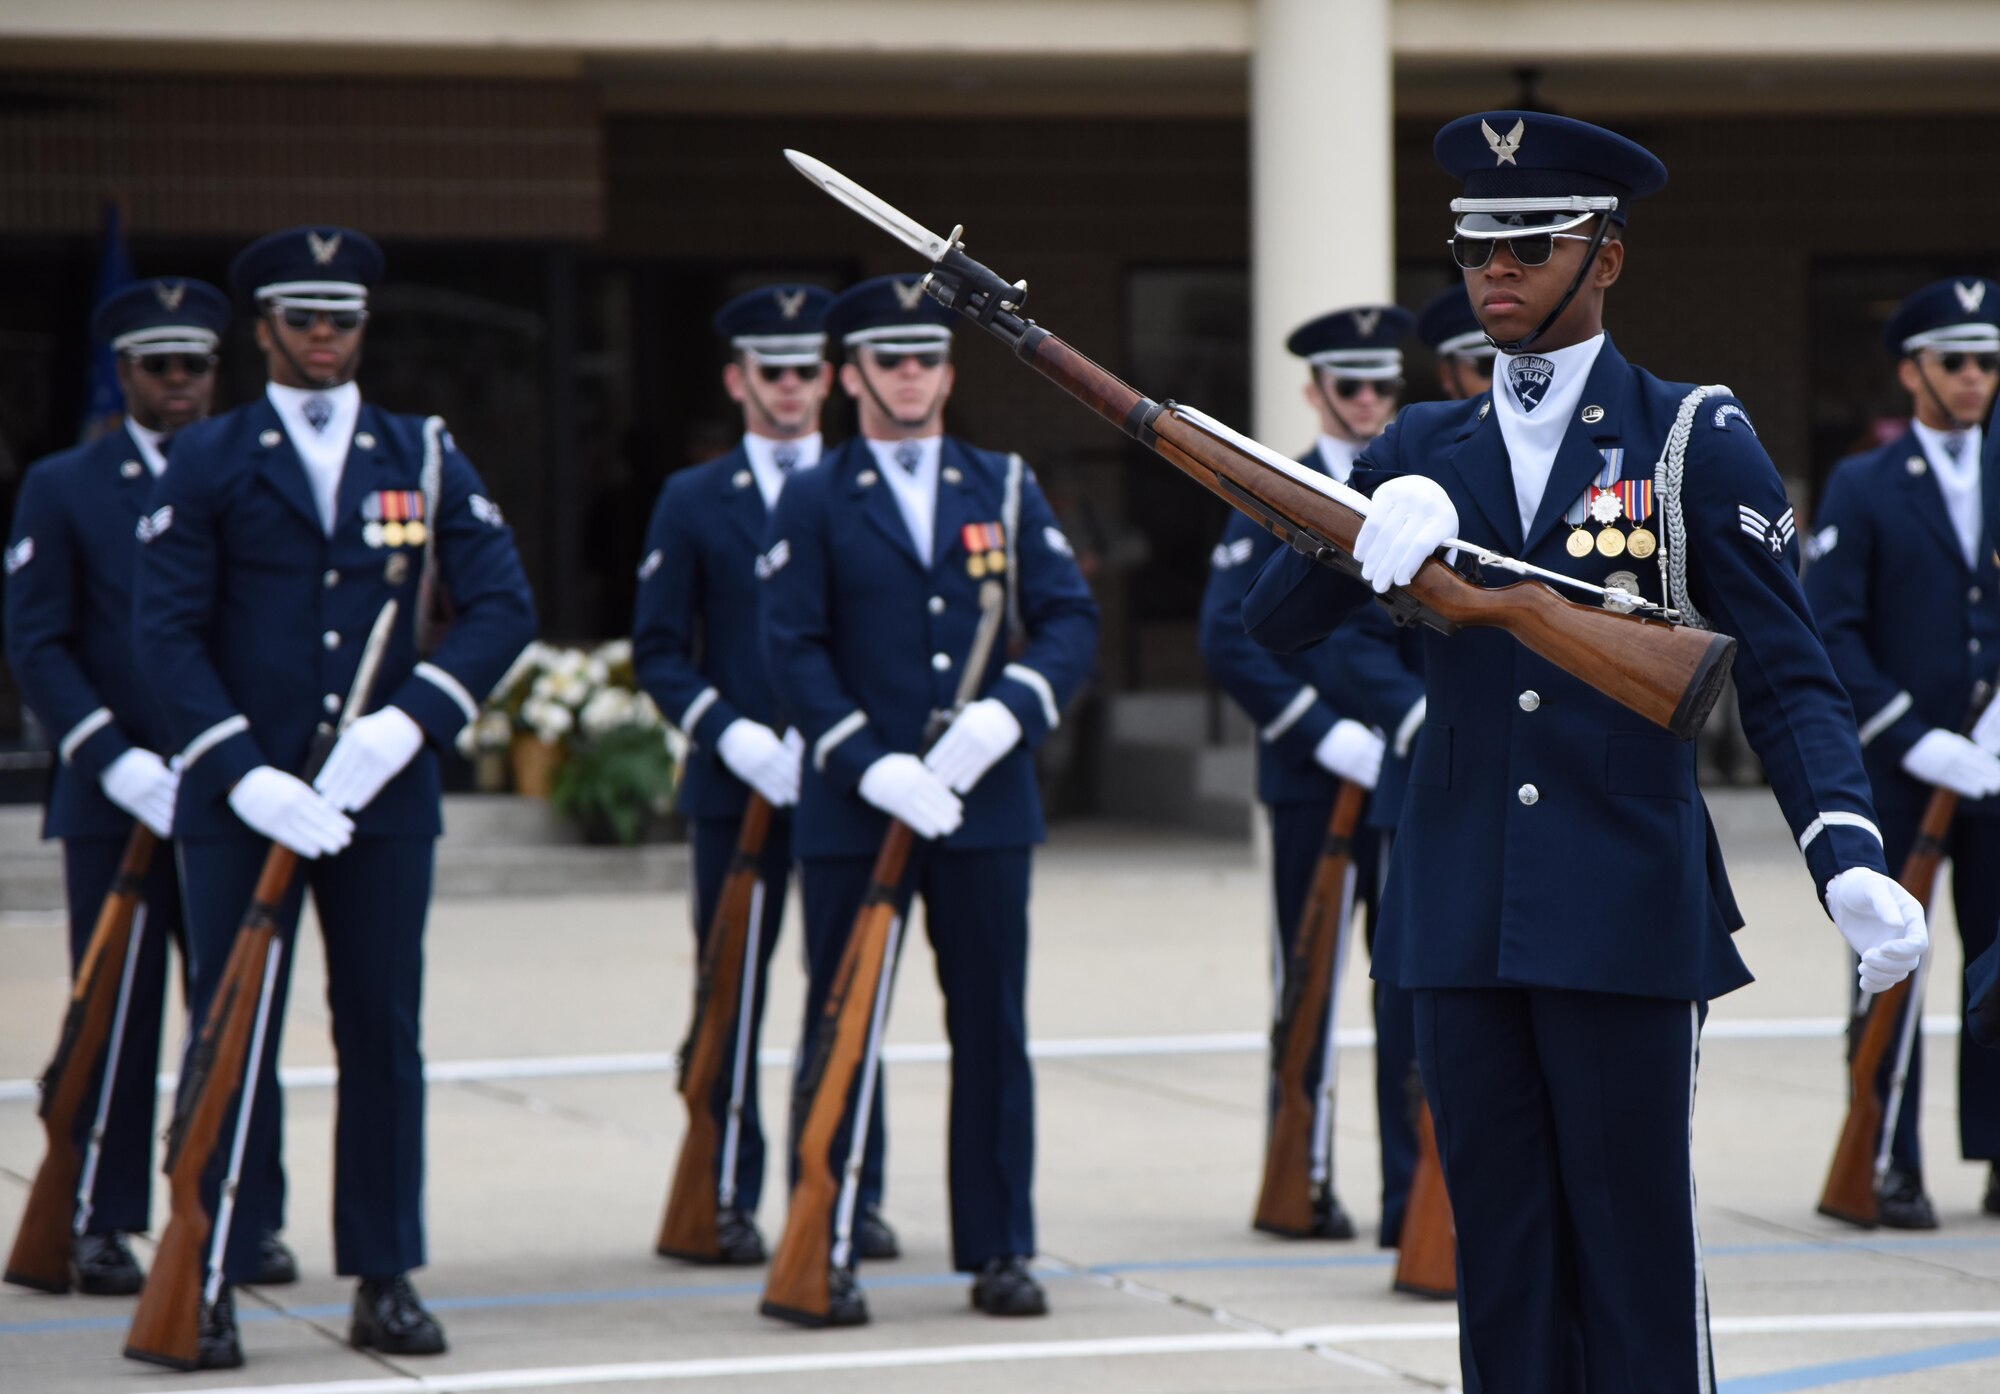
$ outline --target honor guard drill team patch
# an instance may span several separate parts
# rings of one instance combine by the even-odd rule
[[[1531,413],[1539,406],[1552,381],[1554,364],[1552,360],[1534,355],[1521,355],[1507,359],[1508,380],[1515,396],[1524,412]]]
[[[419,490],[385,490],[366,495],[362,502],[364,540],[370,548],[422,546],[427,537],[424,494]]]
[[[961,533],[961,540],[967,554],[967,573],[975,579],[991,575],[999,576],[1006,570],[1005,533],[1002,523],[996,521],[987,523],[974,523],[965,525]]]

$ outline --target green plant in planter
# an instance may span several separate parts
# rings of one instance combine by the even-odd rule
[[[590,840],[635,845],[642,839],[649,818],[667,808],[674,788],[676,763],[658,724],[618,724],[595,734],[579,734],[568,741],[570,757],[555,776],[550,800],[561,813],[576,820]]]

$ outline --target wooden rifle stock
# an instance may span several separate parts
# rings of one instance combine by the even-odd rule
[[[68,1292],[83,1152],[74,1133],[91,1078],[107,1055],[114,1012],[132,945],[134,921],[158,839],[143,823],[135,823],[78,968],[56,1049],[42,1080],[40,1111],[47,1142],[5,1269],[5,1282],[52,1293]]]
[[[1399,1240],[1393,1288],[1397,1291],[1433,1298],[1451,1298],[1456,1292],[1455,1228],[1443,1175],[1434,1122],[1420,1087],[1412,1103],[1419,1149]]]
[[[1262,1180],[1253,1225],[1260,1231],[1301,1238],[1313,1234],[1315,1183],[1311,1173],[1315,1100],[1306,1080],[1312,1061],[1325,1043],[1318,1026],[1329,1007],[1338,950],[1345,942],[1342,919],[1354,834],[1367,795],[1360,785],[1344,780],[1338,784],[1324,847],[1302,912],[1285,972],[1281,1006],[1273,1031],[1273,1060],[1277,1107],[1268,1131]],[[1329,1057],[1324,1068],[1330,1073],[1335,1064]]]
[[[718,1224],[719,1190],[716,1163],[718,1132],[711,1107],[716,1083],[729,1063],[727,1047],[734,1033],[748,1029],[737,1010],[746,977],[757,969],[746,957],[762,871],[761,861],[772,815],[771,804],[753,792],[746,805],[734,856],[714,911],[699,973],[693,1018],[682,1054],[679,1090],[687,1108],[688,1119],[656,1244],[659,1255],[709,1263],[722,1257]]]
[[[201,1196],[202,1178],[215,1151],[230,1104],[240,1088],[255,1089],[257,1066],[247,1055],[263,992],[267,963],[277,931],[277,915],[295,874],[297,855],[277,843],[268,852],[251,903],[238,930],[223,975],[181,1079],[168,1146],[170,1213],[129,1329],[124,1354],[133,1359],[189,1371],[199,1367],[199,1331],[207,1254],[213,1223]]]
[[[794,1102],[810,1100],[795,1143],[800,1174],[791,1194],[784,1231],[772,1259],[760,1306],[762,1313],[808,1326],[825,1325],[830,1307],[830,1239],[840,1184],[832,1151],[867,1044],[881,975],[894,970],[887,953],[903,877],[914,839],[910,828],[892,819],[879,850],[868,888],[841,959],[814,1037],[809,1067]]]
[[[1875,1084],[1883,1061],[1896,1045],[1899,1025],[1916,977],[1916,971],[1868,1001],[1851,1049],[1848,1065],[1850,1102],[1817,1209],[1821,1214],[1869,1229],[1878,1224],[1877,1166],[1886,1118]],[[1927,802],[1916,837],[1898,878],[1901,885],[1927,912],[1959,799],[1955,791],[1936,787]],[[1977,684],[1963,730],[1969,732],[1991,699],[1991,685]],[[1922,1010],[1920,1002],[1909,1009]]]

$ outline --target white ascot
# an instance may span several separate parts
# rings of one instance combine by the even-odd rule
[[[1967,566],[1977,569],[1982,521],[1981,457],[1984,432],[1977,424],[1962,432],[1940,432],[1916,420],[1911,425],[1930,463]]]
[[[362,401],[358,385],[351,382],[329,389],[299,389],[268,383],[267,395],[282,422],[307,475],[310,488],[326,534],[333,534],[340,482]],[[307,402],[313,402],[313,415],[325,414],[317,427],[308,416]]]
[[[1575,419],[1588,376],[1606,340],[1602,332],[1579,344],[1540,352],[1498,356],[1492,392],[1495,413],[1509,456],[1524,540],[1532,530],[1557,455],[1571,422]],[[1547,378],[1538,396],[1516,392],[1515,379],[1538,382]]]
[[[162,475],[166,467],[166,460],[163,448],[165,433],[142,426],[128,416],[125,423],[128,434],[133,441],[145,466],[155,479]]]
[[[932,564],[937,491],[940,468],[942,435],[895,441],[868,439],[867,444],[875,459],[878,474],[891,491],[919,557],[927,568]]]
[[[744,434],[743,445],[754,479],[768,511],[775,507],[785,481],[790,474],[817,466],[823,452],[822,434],[816,431],[806,436],[783,441],[751,433]]]
[[[1343,484],[1350,483],[1354,463],[1361,447],[1326,434],[1319,434],[1316,449],[1322,468],[1336,481]]]

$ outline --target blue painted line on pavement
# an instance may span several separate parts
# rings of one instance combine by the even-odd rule
[[[1983,1339],[1905,1352],[1826,1363],[1721,1381],[1717,1394],[1789,1394],[1867,1380],[2000,1358],[2000,1339]]]

